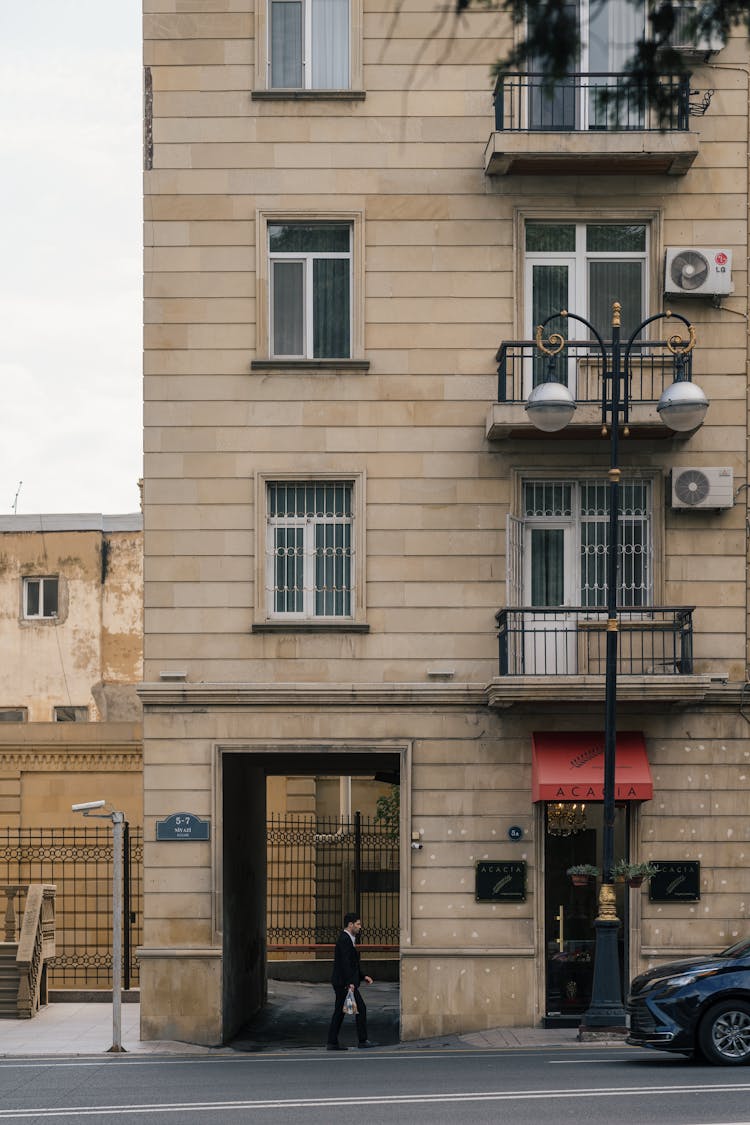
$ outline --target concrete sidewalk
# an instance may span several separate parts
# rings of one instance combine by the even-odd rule
[[[140,1004],[122,1003],[122,1044],[128,1053],[163,1055],[201,1055],[272,1052],[298,1050],[324,1050],[331,997],[331,986],[269,981],[269,1004],[228,1046],[209,1048],[173,1041],[141,1041],[139,1035]],[[49,1004],[30,1020],[0,1020],[0,1057],[40,1057],[95,1055],[107,1052],[113,1041],[112,1003],[79,1001]],[[397,1042],[398,986],[380,982],[366,990],[371,1036],[386,1050],[453,1049],[492,1049],[562,1047],[584,1050],[591,1046],[622,1046],[621,1040],[603,1040],[596,1044],[577,1042],[577,1029],[503,1028],[408,1042]],[[355,1041],[353,1023],[342,1030],[341,1042],[353,1046]]]

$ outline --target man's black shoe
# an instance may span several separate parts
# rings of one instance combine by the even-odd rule
[[[358,1043],[358,1046],[360,1049],[377,1047],[378,1044],[369,1040],[365,1040]]]
[[[330,1051],[346,1051],[347,1047],[342,1045],[338,1044],[327,1044],[326,1050]]]

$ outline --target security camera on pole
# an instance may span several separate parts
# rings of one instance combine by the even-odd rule
[[[123,849],[125,817],[123,811],[118,811],[102,799],[93,801],[72,804],[72,811],[79,812],[84,816],[110,820],[113,828],[113,871],[112,894],[113,925],[112,940],[112,996],[113,1018],[113,1040],[109,1053],[123,1053],[121,1029],[123,922]],[[95,811],[107,808],[105,812]]]

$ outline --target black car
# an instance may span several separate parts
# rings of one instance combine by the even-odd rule
[[[746,939],[711,957],[678,961],[653,968],[633,979],[626,1006],[630,1017],[630,1030],[627,1042],[633,1045],[699,1056],[711,1063],[726,1066],[750,1064],[750,939]]]

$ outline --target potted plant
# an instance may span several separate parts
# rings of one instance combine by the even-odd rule
[[[616,878],[624,879],[628,886],[633,887],[640,887],[644,881],[657,873],[658,868],[649,862],[634,863],[621,859],[616,862],[613,869],[613,873]]]
[[[594,865],[588,864],[577,864],[568,868],[566,873],[569,875],[574,885],[579,886],[587,885],[592,878],[600,874],[599,868]]]

